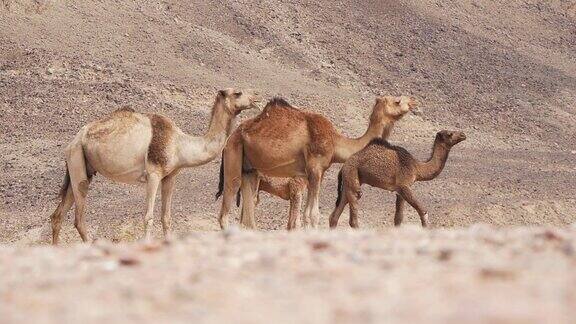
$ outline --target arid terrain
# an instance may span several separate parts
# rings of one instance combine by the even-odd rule
[[[576,315],[576,229],[493,228],[486,225],[474,225],[466,229],[437,229],[429,231],[413,226],[399,230],[372,231],[256,232],[197,233],[168,246],[150,246],[97,242],[92,246],[78,245],[62,248],[41,246],[22,248],[11,246],[0,247],[0,311],[3,323],[68,323],[72,322],[189,323],[387,323],[573,323]]]
[[[574,284],[574,229],[576,217],[576,0],[491,0],[247,1],[242,0],[176,1],[122,1],[0,0],[0,244],[0,314],[9,314],[8,322],[26,318],[23,310],[36,309],[29,316],[37,321],[74,320],[85,316],[97,322],[119,314],[126,302],[135,310],[121,318],[134,321],[146,314],[179,321],[194,316],[208,322],[236,319],[232,314],[267,300],[267,310],[246,315],[245,322],[262,321],[275,315],[276,321],[342,322],[379,321],[388,316],[395,321],[435,319],[439,322],[491,321],[490,313],[503,323],[552,321],[562,322],[574,317],[574,294],[565,288]],[[413,189],[429,211],[433,231],[393,230],[394,194],[365,186],[360,204],[360,232],[327,232],[327,218],[335,203],[337,164],[326,174],[320,203],[322,232],[284,234],[288,203],[264,194],[255,219],[262,233],[242,233],[230,243],[222,238],[216,218],[220,204],[214,201],[220,160],[181,173],[173,202],[174,229],[181,240],[148,255],[132,242],[142,235],[144,188],[114,183],[97,175],[88,195],[87,223],[91,237],[121,244],[104,248],[76,245],[55,249],[46,246],[50,236],[49,216],[54,209],[65,171],[63,149],[84,124],[126,105],[142,112],[158,112],[170,117],[187,133],[205,133],[216,90],[228,87],[255,88],[266,98],[281,96],[298,107],[323,114],[348,136],[360,136],[366,128],[375,96],[382,94],[409,95],[419,99],[422,115],[409,115],[397,124],[390,139],[424,160],[429,156],[435,133],[442,129],[463,130],[468,139],[453,149],[444,172],[434,181],[414,184]],[[107,272],[116,252],[137,254],[138,265]],[[71,212],[65,219],[62,234],[64,243],[79,243]],[[436,260],[444,245],[462,252],[446,262]],[[325,239],[329,248],[308,252],[309,242]],[[562,238],[533,238],[550,226]],[[406,223],[419,224],[417,213],[407,207]],[[478,237],[476,222],[490,225]],[[241,114],[240,120],[256,115],[253,111]],[[347,228],[347,210],[339,223]],[[253,271],[243,263],[257,262]],[[161,238],[159,221],[154,234]],[[261,256],[271,264],[259,264]],[[225,310],[217,310],[220,298]],[[127,289],[110,289],[125,284]]]

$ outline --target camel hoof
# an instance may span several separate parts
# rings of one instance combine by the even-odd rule
[[[422,217],[422,225],[424,228],[428,227],[429,223],[429,217],[428,213],[425,213]]]
[[[166,245],[170,245],[174,240],[174,239],[173,235],[169,234],[166,234],[164,238],[163,244],[164,243]]]

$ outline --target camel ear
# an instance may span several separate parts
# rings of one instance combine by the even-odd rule
[[[226,90],[219,90],[218,93],[219,96],[226,97],[227,93],[226,95]]]
[[[438,133],[438,137],[439,137],[445,140],[446,139],[450,137],[450,132],[446,130],[443,130]]]

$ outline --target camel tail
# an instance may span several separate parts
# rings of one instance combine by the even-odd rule
[[[68,166],[66,163],[66,171],[62,186],[61,186],[58,197],[63,199],[66,195],[69,187],[70,185],[70,176],[68,168]]]
[[[340,170],[338,174],[338,178],[337,193],[336,206],[338,206],[340,204],[342,196],[343,186],[342,170]]]
[[[218,189],[217,193],[215,195],[215,199],[218,200],[223,193],[224,187],[224,173],[223,156],[221,162],[220,167],[220,171]],[[239,207],[241,198],[240,190],[238,190],[236,198],[236,206]]]
[[[221,159],[219,177],[218,190],[216,194],[215,193],[215,198],[217,201],[222,194],[224,189],[224,157],[222,153],[222,157]]]

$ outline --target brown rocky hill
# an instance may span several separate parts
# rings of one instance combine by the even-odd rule
[[[422,103],[423,116],[408,116],[396,127],[391,140],[426,159],[436,131],[446,128],[466,131],[468,140],[454,149],[444,173],[433,182],[416,184],[415,191],[431,212],[431,222],[436,226],[457,226],[480,222],[496,224],[563,224],[575,222],[576,159],[576,1],[515,0],[503,2],[483,0],[457,1],[219,1],[118,1],[1,0],[0,13],[0,242],[25,241],[47,241],[49,215],[56,205],[55,198],[64,174],[63,148],[83,124],[127,104],[140,111],[159,112],[171,117],[187,132],[199,134],[206,131],[210,105],[217,89],[231,86],[258,88],[267,98],[279,94],[295,105],[324,114],[349,136],[362,134],[376,94],[406,94],[414,96]],[[113,184],[98,176],[89,195],[87,220],[92,235],[121,241],[140,235],[143,206],[142,188]],[[181,174],[174,202],[174,228],[181,233],[217,229],[216,215],[220,204],[213,202],[219,160]],[[392,226],[393,194],[365,187],[359,223],[364,227]],[[288,203],[267,197],[258,209],[258,225],[264,229],[279,229],[285,225]],[[327,175],[322,196],[323,227],[335,200],[335,164]],[[64,230],[66,239],[77,241],[70,214]],[[409,209],[408,221],[417,222],[417,215]]]

